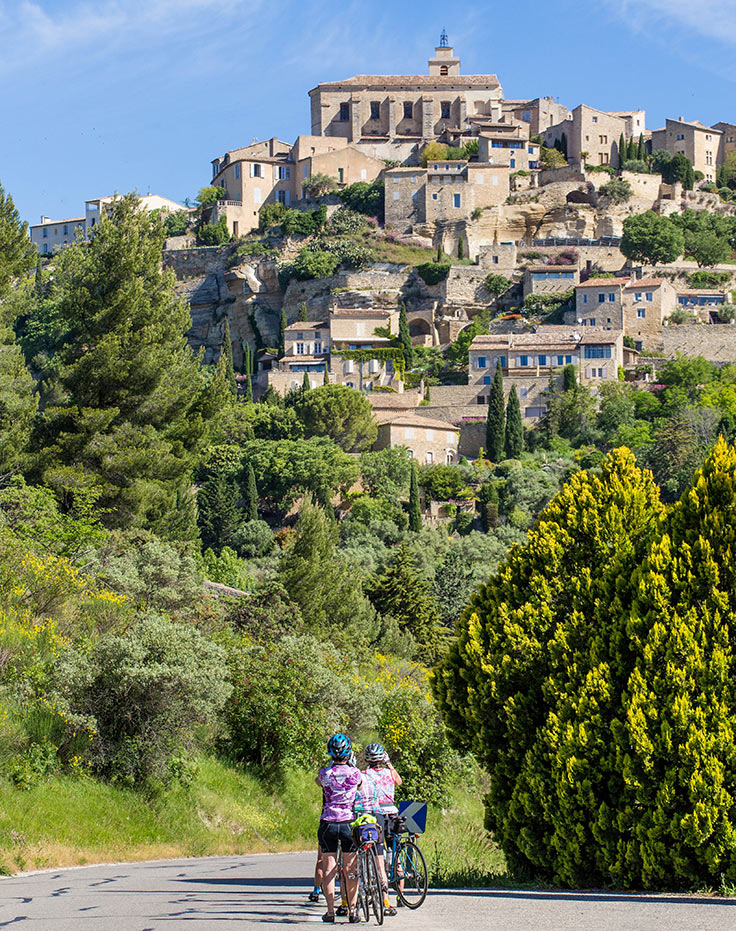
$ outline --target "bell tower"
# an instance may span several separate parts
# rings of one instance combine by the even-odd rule
[[[428,63],[429,67],[429,75],[434,76],[442,76],[459,75],[460,71],[460,60],[454,56],[454,52],[453,48],[449,46],[448,37],[445,29],[443,29],[440,39],[440,44],[435,49],[435,56],[429,59]]]

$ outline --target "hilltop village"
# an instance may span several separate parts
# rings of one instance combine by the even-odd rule
[[[477,457],[485,443],[486,411],[496,370],[501,370],[506,399],[514,387],[526,428],[544,422],[550,395],[572,377],[597,397],[603,384],[624,381],[652,390],[662,364],[681,355],[721,364],[736,359],[733,250],[736,243],[736,124],[669,118],[663,128],[648,129],[645,110],[600,111],[585,103],[570,109],[549,96],[526,100],[506,98],[496,74],[463,75],[460,62],[444,33],[423,75],[357,75],[310,90],[311,132],[290,143],[273,138],[232,149],[213,159],[210,178],[192,207],[149,194],[142,198],[145,208],[164,212],[169,233],[163,263],[173,270],[192,313],[191,343],[215,361],[228,330],[241,392],[249,398],[327,384],[345,384],[367,394],[379,423],[377,448],[404,444],[422,465]],[[112,197],[86,203],[84,216],[31,226],[31,237],[43,256],[90,232]]]

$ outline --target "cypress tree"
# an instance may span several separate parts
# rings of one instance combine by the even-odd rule
[[[627,157],[627,151],[625,137],[623,131],[620,135],[618,146],[619,162],[619,168],[623,167],[623,164]]]
[[[302,392],[305,393],[309,391],[311,387],[308,372],[305,370],[303,377],[302,386]]]
[[[563,370],[563,391],[569,391],[577,389],[577,377],[575,365],[569,364]]]
[[[561,144],[560,149],[563,155],[567,158],[568,154],[568,141],[566,132],[563,132],[561,138]]]
[[[643,133],[640,133],[638,143],[636,156],[637,160],[645,160],[645,146],[644,142]]]
[[[326,385],[325,386],[330,384],[328,368],[326,363],[325,366],[323,377],[323,385]]]
[[[524,441],[523,436],[523,426],[519,400],[515,384],[510,390],[506,411],[505,444],[506,457],[510,459],[519,459],[522,453]]]
[[[282,307],[280,318],[280,320],[278,350],[278,357],[279,359],[283,357],[285,353],[285,333],[287,325],[287,320],[285,307]]]
[[[253,396],[252,375],[246,374],[244,382],[244,401],[247,403],[253,403]]]
[[[232,345],[229,321],[226,318],[223,334],[223,343],[221,351],[224,361],[225,378],[230,392],[233,399],[237,399],[238,391],[237,382],[235,374],[233,359]]]
[[[34,292],[36,297],[39,298],[43,296],[43,279],[40,255],[37,260],[35,274]]]
[[[300,322],[304,322],[308,321],[308,307],[305,301],[300,304],[298,315],[298,319]]]
[[[418,481],[418,469],[415,461],[412,461],[411,468],[410,483],[409,506],[409,530],[413,532],[418,533],[422,528],[422,522]]]
[[[252,464],[248,463],[246,467],[244,498],[244,516],[246,521],[251,521],[258,520],[258,495],[255,474]]]
[[[399,318],[399,341],[404,354],[405,366],[407,370],[412,369],[414,362],[414,351],[407,319],[406,305],[402,302],[400,307]]]
[[[442,245],[438,243],[436,254],[436,261],[438,264],[442,262],[442,252],[443,254]]]
[[[498,364],[491,388],[486,425],[486,449],[489,459],[494,462],[503,460],[505,447],[505,406],[502,370]]]
[[[478,496],[481,512],[481,520],[484,531],[488,532],[498,526],[499,496],[497,486],[495,482],[491,482],[481,486]]]

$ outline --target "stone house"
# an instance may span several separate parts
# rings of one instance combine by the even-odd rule
[[[478,136],[478,162],[508,165],[511,171],[528,170],[526,171],[539,169],[540,144],[529,141],[528,128],[525,124],[494,123],[481,129]]]
[[[702,289],[683,289],[678,291],[676,295],[677,306],[693,314],[701,323],[712,324],[719,324],[724,322],[719,313],[727,304],[731,304],[731,295],[729,291],[722,289]]]
[[[528,124],[528,137],[541,135],[550,127],[572,118],[572,113],[568,108],[556,102],[553,97],[544,97],[531,100],[502,100],[501,107],[503,114],[508,116],[514,121]]]
[[[362,391],[370,391],[377,387],[404,389],[392,360],[379,351],[371,358],[370,349],[384,350],[390,347],[391,339],[398,331],[398,311],[355,308],[334,308],[325,320],[310,322],[297,321],[286,327],[283,358],[273,362],[267,374],[267,383],[281,394],[302,386],[305,371],[313,388],[324,383],[326,372],[329,383],[346,385]],[[391,335],[378,335],[375,330],[383,330]]]
[[[723,164],[730,153],[736,150],[736,124],[727,122],[719,122],[712,125],[713,129],[721,132],[721,142],[719,152],[718,165]]]
[[[698,121],[687,122],[682,117],[677,120],[667,119],[664,129],[654,130],[651,135],[652,150],[665,150],[672,154],[682,154],[689,158],[695,170],[702,172],[707,182],[715,182],[717,169],[722,160],[721,153],[723,131],[705,125]]]
[[[568,324],[584,327],[593,327],[609,329],[621,329],[623,325],[623,289],[629,278],[592,278],[575,286],[575,306],[574,319],[565,318]]]
[[[445,134],[461,134],[467,130],[469,116],[499,112],[502,89],[496,75],[460,75],[460,63],[444,34],[429,63],[426,75],[359,75],[339,81],[321,83],[310,91],[312,135],[342,137],[375,156],[405,159],[416,152],[420,143],[440,138]]]
[[[446,421],[419,416],[413,411],[408,410],[404,412],[375,412],[378,423],[378,436],[373,448],[377,450],[402,446],[407,448],[411,457],[421,465],[444,464],[452,464],[458,460],[459,431],[457,427]]]
[[[676,305],[676,291],[668,280],[655,278],[637,279],[592,279],[577,285],[575,313],[566,315],[566,323],[623,331],[625,336],[633,338],[636,349],[657,348],[661,345],[662,329],[664,322],[674,310]]]
[[[539,265],[537,266],[529,266],[524,270],[523,287],[523,297],[540,294],[545,295],[559,295],[570,291],[579,284],[580,274],[578,267],[569,265]]]
[[[43,215],[39,224],[29,225],[30,238],[39,253],[44,254],[51,254],[74,242],[78,229],[83,236],[86,230],[85,217],[78,217],[54,221]]]
[[[603,111],[581,104],[573,110],[571,118],[563,121],[545,130],[544,137],[546,146],[554,146],[556,141],[561,141],[564,132],[567,142],[567,150],[568,160],[573,163],[585,162],[592,165],[611,165],[615,168],[619,168],[619,141],[622,134],[628,139],[632,134],[627,130],[631,122],[629,114],[621,116]]]

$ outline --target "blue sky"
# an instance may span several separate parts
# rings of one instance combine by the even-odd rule
[[[36,223],[43,212],[56,220],[81,214],[87,198],[135,189],[182,200],[210,181],[210,160],[228,149],[275,135],[289,141],[310,129],[307,91],[317,83],[360,73],[422,73],[443,26],[462,61],[463,73],[497,73],[507,97],[553,95],[572,108],[582,102],[604,109],[646,108],[648,128],[659,128],[665,117],[736,121],[736,0],[523,0],[479,6],[451,5],[434,0],[413,4],[321,0],[0,0],[0,182],[14,198],[23,218]]]

